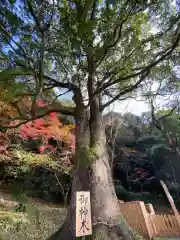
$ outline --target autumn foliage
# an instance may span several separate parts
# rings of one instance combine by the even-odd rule
[[[73,126],[71,125],[63,125],[60,121],[55,112],[51,113],[50,113],[47,117],[42,119],[38,119],[23,125],[19,128],[19,134],[21,138],[25,140],[32,139],[36,139],[41,138],[42,142],[42,144],[40,147],[40,151],[41,153],[45,151],[46,149],[50,149],[54,153],[57,149],[47,143],[49,139],[53,139],[59,142],[65,142],[73,152],[75,144],[75,137],[73,133]]]
[[[10,139],[12,135],[18,135],[22,140],[27,141],[31,139],[39,139],[41,140],[41,144],[39,148],[39,153],[43,153],[47,152],[48,149],[48,153],[53,153],[57,151],[57,147],[52,146],[49,142],[50,139],[56,140],[59,143],[64,143],[69,150],[73,152],[74,152],[75,146],[75,137],[73,133],[74,131],[75,126],[71,124],[72,125],[63,125],[60,120],[57,114],[58,113],[53,112],[43,118],[34,120],[22,125],[17,129],[7,130],[6,134],[2,133],[0,135],[0,142],[1,144],[0,153],[7,154],[6,150],[8,146],[8,139]],[[47,103],[41,100],[37,100],[37,104],[39,108],[44,107]],[[12,125],[10,126],[15,125],[19,122],[15,121],[14,121],[9,124]]]

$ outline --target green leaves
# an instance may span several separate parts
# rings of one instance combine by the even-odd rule
[[[30,70],[18,67],[19,68],[11,68],[4,70],[0,72],[0,80],[1,78],[0,86],[1,92],[0,96],[1,100],[3,100],[7,102],[14,100],[14,98],[18,95],[22,93],[26,85],[26,82],[19,81],[15,81],[18,79],[16,79],[17,75],[19,77],[27,75],[31,75],[32,73]]]
[[[7,16],[3,19],[1,18],[3,21],[3,26],[5,29],[8,24],[8,30],[9,32],[9,27],[10,27],[12,35],[13,34],[15,34],[18,29],[19,25],[23,23],[23,22],[19,16],[17,16],[14,12],[13,13],[10,9],[6,8],[4,10],[6,14],[5,16]],[[1,9],[0,11],[1,13]]]
[[[10,80],[14,79],[14,77],[18,76],[31,75],[33,74],[32,70],[27,69],[20,67],[16,67],[14,68],[9,68],[4,70],[0,72],[0,77],[1,81]]]
[[[9,3],[12,5],[16,3],[16,0],[9,0]]]

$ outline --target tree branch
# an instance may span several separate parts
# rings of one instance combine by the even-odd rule
[[[90,20],[93,20],[95,17],[96,9],[98,1],[96,0],[94,0],[93,3],[92,10],[90,18]]]
[[[55,1],[56,0],[53,0],[52,5],[53,5],[52,9],[51,16],[48,22],[44,25],[43,30],[44,32],[48,30],[50,26],[54,15]]]
[[[166,118],[172,115],[172,114],[176,108],[179,104],[179,102],[172,108],[170,112],[163,116],[158,119],[155,116],[155,109],[153,104],[153,100],[151,100],[151,116],[153,125],[158,129],[164,138],[167,142],[171,150],[175,153],[179,155],[180,153],[177,145],[176,145],[168,132],[164,131],[164,127],[161,125],[160,121],[161,121]]]
[[[78,88],[75,84],[68,82],[69,83],[61,82],[57,81],[57,80],[52,78],[48,76],[44,76],[44,78],[50,83],[48,84],[45,83],[44,85],[50,85],[56,87],[65,88],[73,91],[74,90],[78,89]]]
[[[113,32],[113,35],[115,38],[114,42],[112,44],[108,45],[106,44],[108,43],[104,42],[103,47],[100,49],[103,49],[103,55],[101,59],[99,61],[97,65],[97,67],[100,66],[100,65],[103,61],[107,55],[110,49],[111,49],[116,46],[120,39],[121,38],[122,30],[124,23],[128,20],[129,14],[130,16],[131,11],[129,11],[126,16],[127,17],[123,18],[121,22],[119,23],[121,24],[116,25],[116,26]],[[116,34],[116,38],[115,36]]]
[[[41,26],[40,22],[37,16],[36,15],[36,14],[32,6],[32,1],[30,0],[28,0],[27,3],[29,10],[35,22],[38,27],[40,32],[41,32],[42,34],[43,30]]]
[[[24,49],[21,45],[14,40],[12,34],[10,33],[0,24],[0,28],[4,33],[6,36],[10,37],[12,42],[20,49],[22,53],[21,56],[22,56],[26,59],[27,59],[29,65],[30,67],[30,60],[32,63],[32,58],[29,57]],[[13,51],[14,51],[19,55],[21,54],[17,53],[17,51],[12,45],[8,40],[8,42],[9,46],[11,47]]]
[[[15,94],[15,97],[21,97],[30,96],[34,96],[34,93],[27,92],[23,92],[21,93]]]
[[[47,115],[52,112],[58,112],[64,115],[69,115],[73,116],[74,114],[74,107],[67,107],[63,106],[58,103],[53,103],[55,104],[50,104],[44,107],[45,108],[40,108],[39,110],[41,110],[41,113],[38,113],[35,115],[35,119],[45,117],[43,116]],[[38,110],[37,108],[36,112],[38,112]]]
[[[137,83],[125,89],[114,97],[109,101],[103,105],[101,107],[101,111],[102,111],[111,104],[115,101],[117,100],[122,96],[130,92],[131,92],[139,87],[140,83],[142,83],[147,76],[149,75],[149,71],[146,72],[146,73],[142,75],[138,81],[136,82]]]
[[[168,117],[170,117],[173,113],[176,108],[177,108],[180,103],[178,102],[168,113],[158,119],[157,120],[157,121],[161,121]]]
[[[168,47],[165,51],[163,55],[159,56],[159,58],[153,61],[143,69],[142,70],[127,76],[123,77],[123,76],[111,82],[107,82],[103,84],[100,88],[95,91],[95,94],[97,94],[101,92],[107,88],[113,85],[118,83],[118,82],[133,78],[142,75],[141,80],[144,74],[147,76],[146,72],[150,73],[151,69],[159,63],[164,60],[170,55],[172,54],[172,53],[178,45],[180,40],[180,34],[179,32],[174,42],[171,47]],[[179,30],[179,25],[177,30],[178,32]],[[144,78],[143,79],[144,81]]]
[[[53,101],[54,104],[58,98],[68,93],[69,92],[70,92],[69,88],[68,90],[64,92],[57,95]]]
[[[22,121],[15,125],[2,126],[2,128],[7,129],[17,128],[21,126],[22,125],[34,120],[42,118],[47,115],[51,113],[52,112],[57,112],[64,115],[74,116],[74,107],[68,107],[62,106],[58,103],[54,103],[56,104],[50,104],[42,108],[37,109],[37,113],[39,109],[40,111],[40,112],[36,114],[34,118],[32,118],[28,116],[23,113],[19,106],[18,107],[18,112],[19,110],[22,117],[23,115],[23,117]],[[14,121],[14,119],[11,120]]]
[[[106,42],[104,43],[102,48],[100,49],[104,49],[102,58],[99,61],[97,65],[97,67],[102,63],[104,59],[107,55],[110,49],[111,49],[117,45],[121,38],[122,33],[122,29],[124,24],[129,18],[129,17],[141,12],[142,12],[146,9],[151,6],[152,3],[145,4],[143,7],[139,8],[138,7],[136,11],[136,6],[137,2],[135,1],[133,6],[132,7],[128,12],[124,18],[123,18],[121,22],[120,19],[116,22],[119,22],[114,29],[112,35],[113,35],[115,40],[109,45],[106,44]],[[163,31],[160,35],[158,32],[157,36],[161,36],[169,30],[170,30],[175,23],[174,21],[173,23],[171,23],[169,27],[168,27],[166,31]],[[152,35],[154,36],[152,36],[147,39],[141,41],[142,45],[154,39],[156,36]],[[123,13],[123,11],[127,6],[129,1],[127,0],[121,10],[121,17]],[[180,20],[179,19],[179,16],[178,16],[176,21]],[[138,46],[140,46],[139,43]]]

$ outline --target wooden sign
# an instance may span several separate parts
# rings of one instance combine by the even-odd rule
[[[76,192],[76,237],[84,236],[93,234],[92,233],[92,229],[91,216],[90,197],[90,192],[88,191],[83,191],[79,192]]]

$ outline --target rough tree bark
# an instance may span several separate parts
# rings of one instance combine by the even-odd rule
[[[77,91],[74,96],[74,100],[76,104],[75,117],[76,122],[80,123],[76,128],[76,152],[74,160],[76,167],[73,173],[73,178],[71,198],[70,205],[65,223],[63,225],[56,233],[49,238],[49,240],[59,240],[63,239],[72,240],[76,239],[75,234],[75,227],[76,191],[91,191],[91,206],[93,230],[93,234],[85,239],[102,240],[110,239],[115,240],[124,239],[128,240],[132,239],[126,231],[124,231],[120,225],[120,218],[121,216],[118,202],[113,183],[106,144],[106,139],[102,116],[100,109],[98,96],[93,98],[90,104],[90,110],[85,109],[80,92]],[[92,149],[90,157],[89,154],[88,149]]]

